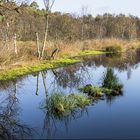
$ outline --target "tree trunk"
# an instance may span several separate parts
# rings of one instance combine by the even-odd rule
[[[41,54],[41,58],[42,60],[44,56],[44,52],[46,47],[46,43],[48,36],[49,22],[49,15],[47,13],[46,18],[46,25],[45,34],[43,46]]]
[[[9,49],[9,23],[7,22],[6,32],[6,36],[5,40],[8,51]]]
[[[39,37],[37,31],[36,33],[36,38],[37,46],[38,56],[40,60],[41,54],[40,50]]]
[[[39,74],[37,74],[37,79],[36,90],[36,94],[38,97],[39,85]]]
[[[14,51],[17,56],[17,40],[16,42],[17,38],[16,34],[15,32],[14,39]]]
[[[45,72],[41,72],[42,74],[42,76],[44,88],[46,95],[47,97],[48,95],[46,83],[46,73]]]

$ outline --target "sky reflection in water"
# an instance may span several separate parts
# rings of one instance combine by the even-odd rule
[[[139,87],[140,79],[140,69],[139,65],[140,59],[139,51],[137,52],[130,52],[124,57],[117,56],[115,57],[102,55],[102,56],[89,57],[81,58],[83,61],[80,63],[63,68],[61,68],[54,70],[49,70],[45,72],[41,72],[36,74],[23,77],[14,81],[9,82],[5,83],[0,83],[0,99],[1,103],[0,108],[0,135],[7,137],[5,138],[11,137],[24,138],[28,138],[32,136],[32,138],[140,138],[140,109],[139,111],[140,103],[140,85]],[[44,102],[47,97],[46,94],[50,95],[51,93],[56,92],[62,92],[66,94],[71,93],[79,93],[78,88],[85,85],[89,84],[100,85],[102,81],[103,74],[108,66],[114,67],[115,72],[121,81],[124,85],[124,92],[123,96],[120,96],[109,99],[104,100],[100,100],[92,105],[87,107],[83,111],[76,112],[68,117],[57,119],[51,116],[44,110],[40,108],[41,104]]]

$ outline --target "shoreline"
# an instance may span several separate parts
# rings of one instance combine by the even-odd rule
[[[13,66],[13,68],[9,69],[8,67],[0,71],[0,81],[4,81],[13,80],[21,76],[27,75],[32,73],[39,72],[45,70],[53,69],[61,67],[63,67],[74,64],[82,61],[77,57],[79,57],[91,55],[97,55],[106,54],[110,52],[98,51],[85,51],[80,53],[79,54],[79,55],[67,58],[61,58],[52,60],[48,60],[38,61],[37,63],[33,64],[25,64],[27,65],[16,67],[18,66]]]

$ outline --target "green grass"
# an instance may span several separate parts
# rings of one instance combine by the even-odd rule
[[[102,86],[100,87],[91,85],[91,84],[85,86],[85,87],[79,89],[82,91],[82,92],[88,94],[88,96],[97,97],[102,97],[105,93],[108,97],[109,94],[109,96],[114,95],[121,95],[123,92],[123,86],[120,82],[118,78],[114,73],[113,69],[111,68],[107,68],[107,69],[103,77],[103,79]]]
[[[90,84],[88,85],[84,86],[86,87],[80,88],[80,92],[81,91],[86,94],[88,94],[88,96],[92,97],[96,97],[94,98],[99,97],[105,96],[104,95],[104,94],[108,95],[112,95],[113,92],[114,94],[114,90],[112,89],[110,89],[103,87],[94,86]]]
[[[52,69],[60,67],[64,67],[68,65],[74,64],[75,63],[80,62],[80,59],[77,59],[77,57],[91,55],[95,55],[104,54],[108,52],[96,51],[85,51],[83,52],[82,52],[77,56],[70,58],[61,58],[53,60],[47,61],[41,61],[34,65],[27,65],[20,67],[16,68],[14,67],[9,70],[10,69],[6,69],[0,72],[0,81],[5,81],[12,80],[19,77],[20,76],[27,75],[25,74],[30,74],[35,72],[44,71],[42,70]]]
[[[53,69],[58,67],[62,67],[72,64],[79,62],[80,62],[80,60],[71,58],[72,59],[68,58],[70,59],[66,58],[68,59],[60,59],[48,61],[40,62],[39,64],[28,66],[21,67],[17,68],[12,68],[10,71],[9,69],[4,71],[0,73],[0,81],[5,81],[14,79],[24,75],[29,74],[36,72],[42,71],[48,69]]]
[[[103,89],[99,87],[91,85],[90,83],[89,85],[87,85],[79,90],[83,91],[81,92],[88,94],[88,96],[96,97],[100,97],[103,96]]]
[[[84,108],[85,106],[90,104],[91,102],[91,101],[86,95],[82,94],[73,94],[65,95],[61,93],[55,93],[53,94],[49,97],[48,97],[44,108],[46,108],[49,114],[56,116],[61,116],[70,115],[72,111],[76,111],[75,110]]]
[[[102,51],[84,51],[80,53],[79,52],[79,56],[83,56],[92,55],[97,55],[106,54],[108,52]]]
[[[71,58],[59,58],[61,59],[52,60],[51,63],[55,64],[53,65],[57,65],[60,66],[58,65],[65,66],[79,62],[81,61],[79,59]]]

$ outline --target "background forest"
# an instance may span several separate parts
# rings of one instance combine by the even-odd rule
[[[93,39],[114,38],[129,39],[139,39],[140,37],[140,19],[131,15],[130,16],[126,16],[122,14],[118,15],[105,14],[94,17],[90,14],[88,14],[83,10],[82,16],[73,15],[68,13],[64,13],[56,12],[50,14],[49,29],[49,39],[54,40],[70,40]],[[11,38],[16,31],[19,40],[23,41],[36,40],[35,32],[38,32],[42,38],[44,34],[45,22],[45,16],[46,12],[45,9],[40,10],[38,5],[35,1],[30,4],[24,2],[19,5],[13,2],[6,2],[2,4],[2,2],[1,1],[0,8],[0,40],[5,40],[7,23],[9,24],[8,36]]]

